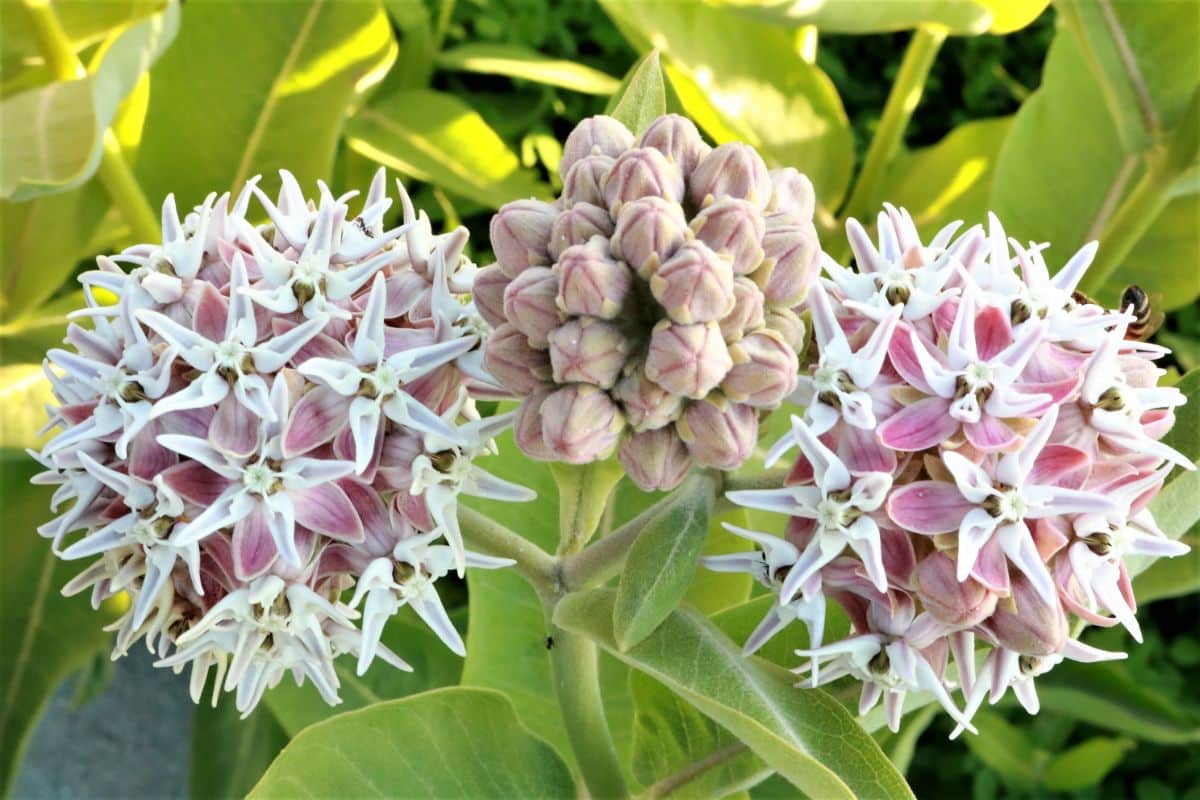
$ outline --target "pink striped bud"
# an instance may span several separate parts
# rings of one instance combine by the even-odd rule
[[[801,302],[818,274],[820,266],[820,247],[815,228],[810,222],[774,215],[767,220],[767,228],[763,240],[763,247],[766,255],[764,267],[770,270],[764,291],[767,304],[782,307],[793,307]]]
[[[606,393],[594,386],[585,384],[570,384],[557,390],[546,399],[541,408],[543,439],[557,460],[575,464],[587,463],[606,457],[616,447],[624,422],[621,413]]]
[[[598,115],[583,120],[574,128],[565,141],[559,167],[560,177],[565,177],[570,168],[579,160],[590,155],[605,155],[613,158],[633,146],[634,136],[621,122],[612,117],[602,115]]]
[[[558,460],[557,455],[546,442],[543,436],[544,421],[542,411],[545,401],[556,390],[551,385],[533,390],[522,402],[514,419],[513,428],[514,443],[529,457],[539,460],[548,461]]]
[[[490,239],[500,267],[508,277],[514,278],[527,267],[551,263],[548,248],[552,226],[559,212],[552,204],[531,199],[515,201],[502,206],[492,220],[490,226]]]
[[[1066,642],[1069,632],[1067,616],[1060,602],[1048,603],[1023,573],[1012,571],[1011,576],[1011,595],[998,602],[993,614],[984,625],[1002,646],[1025,655],[1040,656],[1058,653]]]
[[[702,208],[722,197],[732,197],[747,200],[759,209],[765,209],[771,198],[773,190],[771,179],[765,163],[752,146],[740,142],[734,142],[721,145],[710,152],[701,160],[690,177],[689,197],[695,205]]]
[[[503,309],[504,293],[511,280],[502,270],[497,263],[478,270],[474,279],[472,294],[475,305],[481,316],[493,327],[498,327],[506,322]]]
[[[669,162],[661,152],[652,148],[633,148],[621,154],[608,172],[604,182],[604,195],[607,206],[614,216],[618,214],[623,204],[645,197],[659,197],[676,204],[682,202],[684,191],[684,182],[682,174],[677,166]]]
[[[653,328],[645,368],[647,377],[677,395],[697,399],[703,398],[718,385],[733,364],[716,322],[686,325],[680,325],[664,320]]]
[[[562,196],[564,205],[568,207],[583,203],[599,206],[606,206],[603,190],[604,180],[614,163],[614,159],[605,155],[589,155],[576,162],[565,175]]]
[[[735,342],[747,333],[764,327],[764,299],[761,291],[751,279],[743,276],[736,276],[733,283],[734,306],[732,311],[719,321],[722,335],[726,342]]]
[[[787,344],[799,353],[804,348],[806,333],[805,323],[795,312],[787,308],[773,308],[765,315],[764,322],[766,327],[779,333]]]
[[[749,406],[731,402],[717,392],[709,397],[689,405],[676,425],[680,437],[687,444],[690,454],[699,464],[721,470],[731,470],[745,462],[752,452],[757,438],[758,420],[756,410]]]
[[[511,323],[505,323],[496,329],[485,344],[483,367],[507,389],[517,395],[527,395],[551,377],[550,357],[546,351],[533,348],[524,333]]]
[[[644,278],[649,278],[665,260],[669,259],[690,236],[682,208],[677,204],[658,197],[649,197],[624,204],[618,217],[612,241],[613,254],[627,263]]]
[[[682,399],[652,381],[645,375],[644,368],[639,366],[620,380],[615,389],[615,398],[622,404],[628,424],[636,431],[643,431],[664,427],[677,419],[682,408]]]
[[[812,220],[815,207],[815,192],[810,179],[791,166],[769,171],[773,189],[772,198],[767,210],[771,212],[783,213],[799,220]]]
[[[530,345],[543,349],[548,346],[548,334],[560,324],[560,315],[556,303],[558,291],[558,279],[550,267],[532,267],[527,269],[509,284],[504,293],[504,314],[508,320],[529,337]]]
[[[731,400],[759,408],[774,408],[796,389],[799,366],[797,354],[779,334],[768,329],[750,334],[728,348],[734,364],[721,384],[721,389]]]
[[[702,242],[693,240],[684,245],[660,267],[650,280],[651,292],[672,320],[681,324],[701,323],[719,320],[733,309],[733,272],[729,261],[719,256]]]
[[[627,266],[609,256],[609,240],[598,236],[593,238],[586,244],[572,246],[564,252],[554,267],[559,280],[556,302],[559,309],[568,314],[593,316],[605,319],[617,318],[632,286],[633,274]]]
[[[762,244],[765,228],[763,217],[755,207],[747,201],[734,198],[721,198],[702,210],[692,221],[690,226],[695,235],[715,252],[731,261],[734,274],[745,275],[755,271],[763,261],[764,255]]]
[[[628,342],[617,327],[611,323],[587,317],[568,321],[550,334],[550,360],[553,370],[554,381],[558,383],[586,383],[608,390],[615,385],[628,354]]]
[[[991,616],[997,605],[997,595],[970,577],[961,582],[956,579],[956,562],[943,552],[934,551],[918,563],[916,571],[916,592],[924,608],[939,621],[955,627],[973,627]]]
[[[642,132],[635,146],[655,148],[661,152],[687,176],[694,170],[699,162],[712,148],[704,142],[694,123],[685,117],[674,114],[667,114],[655,120]]]
[[[587,243],[593,236],[600,236],[606,239],[614,233],[614,223],[606,209],[590,203],[577,203],[562,213],[553,224],[549,249],[550,255],[557,260],[570,247]]]
[[[670,428],[664,428],[634,434],[621,443],[618,453],[619,460],[633,482],[645,491],[666,491],[674,488],[680,484],[691,468],[692,460],[686,446],[675,431]]]

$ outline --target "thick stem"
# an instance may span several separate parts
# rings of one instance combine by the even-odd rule
[[[906,127],[921,98],[928,73],[947,34],[946,28],[926,24],[916,29],[907,47],[895,81],[891,89],[874,136],[870,144],[856,183],[841,215],[842,219],[853,217],[861,218],[873,212],[882,199],[880,195],[887,168],[901,145]]]
[[[528,581],[542,597],[553,597],[558,591],[558,564],[556,559],[531,542],[475,510],[459,505],[458,518],[464,541],[469,546],[487,555],[513,559],[516,563],[513,569]]]
[[[603,516],[609,498],[624,472],[614,459],[581,465],[551,463],[551,470],[557,485],[559,496],[560,540],[557,551],[559,555],[569,555],[582,550],[596,530]]]
[[[143,241],[156,241],[161,235],[158,220],[122,153],[120,144],[115,134],[109,130],[104,132],[102,156],[97,172],[97,176],[126,221],[135,237]],[[30,21],[33,36],[54,78],[59,81],[72,81],[86,76],[86,70],[76,55],[51,3],[47,0],[22,0]]]

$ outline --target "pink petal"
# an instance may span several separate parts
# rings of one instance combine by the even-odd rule
[[[220,403],[209,430],[211,441],[219,448],[237,456],[247,456],[257,449],[260,420],[252,411],[239,402],[235,396],[228,395]]]
[[[997,306],[986,306],[975,315],[975,337],[979,358],[988,361],[1011,344],[1013,339],[1009,315]]]
[[[986,452],[991,452],[1007,450],[1017,443],[1019,438],[1015,432],[1005,424],[991,415],[983,414],[979,422],[963,424],[963,429],[968,441],[979,450]]]
[[[948,415],[950,401],[934,396],[923,399],[904,408],[891,417],[878,428],[878,436],[882,443],[897,450],[918,451],[931,447],[951,437],[959,428],[959,422]]]
[[[179,459],[178,454],[159,444],[156,437],[160,429],[158,421],[154,421],[133,438],[130,444],[128,454],[128,469],[130,475],[148,480],[178,463]]]
[[[303,395],[297,403],[284,427],[282,447],[284,456],[289,457],[305,453],[333,439],[347,425],[349,408],[353,398],[343,396],[328,387],[318,385]]]
[[[398,531],[377,491],[362,481],[352,478],[344,478],[338,481],[338,485],[350,500],[360,519],[368,542],[380,554],[388,552],[395,545]]]
[[[916,533],[933,534],[950,532],[958,529],[964,517],[975,505],[962,496],[955,484],[938,481],[918,481],[893,491],[887,503],[887,511],[892,520],[903,528]]]
[[[211,505],[231,484],[230,480],[210,470],[201,463],[194,461],[185,461],[170,468],[161,473],[165,484],[186,500],[194,504],[204,507]]]
[[[880,444],[874,431],[847,425],[841,429],[841,436],[837,438],[838,456],[852,473],[877,472],[894,473],[896,466],[895,451],[884,447]]]
[[[267,516],[263,505],[259,503],[249,515],[235,524],[232,539],[232,549],[234,573],[241,580],[246,581],[258,576],[268,569],[277,557],[277,551],[267,523]]]
[[[1050,484],[1071,489],[1081,489],[1089,476],[1091,465],[1091,458],[1085,451],[1065,445],[1052,444],[1044,447],[1034,463],[1028,479],[1033,484]]]
[[[365,534],[361,520],[346,493],[335,484],[323,484],[290,492],[295,506],[295,523],[334,539],[349,542],[360,542],[364,540]]]
[[[916,566],[916,556],[911,537],[905,532],[888,527],[880,527],[880,538],[883,564],[890,580],[903,588],[910,587],[912,583],[911,578]]]
[[[211,341],[218,342],[223,341],[228,315],[228,306],[226,301],[212,284],[206,283],[200,283],[199,296],[196,301],[193,319],[193,328],[198,334]]]
[[[925,394],[933,394],[933,390],[926,379],[923,368],[916,352],[917,345],[914,340],[917,335],[909,326],[902,325],[898,327],[890,342],[888,350],[889,360],[893,367],[901,376],[907,382]]]
[[[991,537],[983,546],[978,555],[970,574],[974,579],[988,589],[1002,595],[1007,595],[1010,590],[1010,585],[1008,571],[1008,562],[1000,545],[998,537]]]

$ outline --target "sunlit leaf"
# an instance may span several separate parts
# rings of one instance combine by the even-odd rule
[[[161,0],[107,0],[103,2],[55,2],[55,12],[72,50],[77,53],[99,42],[121,27],[161,10],[165,3]],[[5,8],[4,23],[0,28],[0,68],[6,79],[16,72],[33,68],[44,63],[29,17],[16,3],[10,3]]]
[[[645,129],[653,120],[667,111],[666,105],[667,101],[660,53],[656,50],[652,50],[630,69],[629,73],[611,99],[606,112],[623,123],[632,131],[637,133]]]
[[[437,66],[446,69],[503,76],[527,80],[589,94],[606,95],[613,93],[620,85],[617,79],[591,67],[575,62],[552,58],[520,45],[494,43],[469,43],[439,53],[436,58]]]
[[[941,25],[958,34],[978,34],[988,30],[993,17],[985,3],[972,0],[888,0],[884,2],[862,2],[858,0],[725,0],[715,0],[719,4],[738,9],[741,13],[776,24],[792,26],[816,25],[822,33],[878,33],[904,30],[927,24]]]
[[[7,448],[37,447],[45,441],[48,436],[37,433],[47,422],[45,405],[53,400],[51,388],[40,363],[14,364],[0,364],[0,447]]]
[[[124,28],[105,50],[102,60],[94,70],[75,80],[56,82],[6,98],[0,105],[0,114],[7,122],[0,130],[0,197],[22,200],[79,186],[93,174],[100,163],[103,136],[123,99],[133,90],[139,80],[173,40],[179,25],[180,14],[177,4],[171,3],[161,12]]]
[[[380,79],[395,56],[396,46],[388,19],[378,2],[313,2],[229,3],[218,0],[190,0],[183,6],[180,38],[152,72],[153,88],[136,170],[153,207],[172,191],[181,210],[201,202],[209,192],[233,189],[255,175],[262,174],[261,186],[272,195],[279,185],[277,169],[290,169],[306,189],[318,178],[329,178],[343,119],[359,96]]]
[[[555,798],[573,796],[575,790],[567,768],[552,748],[521,725],[508,698],[495,691],[457,687],[442,689],[340,715],[306,729],[285,748],[248,797],[254,798],[383,797],[478,797]]]
[[[656,679],[748,745],[760,757],[808,795],[825,798],[844,797],[911,797],[911,791],[878,747],[837,701],[823,691],[797,689],[793,674],[753,657],[748,657],[705,617],[687,608],[676,609],[648,638],[623,653],[616,644],[611,617],[617,592],[608,588],[566,597],[556,609],[555,622],[565,628],[587,636],[630,665]]]
[[[1192,193],[1172,199],[1107,282],[1106,290],[1098,299],[1116,303],[1120,292],[1126,285],[1137,284],[1155,297],[1155,308],[1164,311],[1183,307],[1193,302],[1200,294],[1200,239],[1197,235],[1197,222],[1200,218],[1200,193]]]
[[[360,111],[347,123],[347,142],[356,152],[405,175],[438,185],[447,191],[496,208],[514,199],[551,196],[549,187],[539,182],[531,171],[522,168],[516,155],[477,112],[452,95],[430,90],[413,90],[387,94]]]

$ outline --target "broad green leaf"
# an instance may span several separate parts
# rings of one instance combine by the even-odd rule
[[[1196,501],[1200,493],[1200,470],[1187,471],[1176,468],[1158,495],[1150,504],[1150,508],[1160,528],[1171,538],[1179,538],[1200,521],[1200,504]],[[1200,459],[1200,370],[1192,370],[1175,385],[1187,399],[1186,404],[1175,409],[1176,419],[1174,426],[1163,439],[1164,443],[1176,449],[1195,463]],[[1149,560],[1141,558],[1130,562],[1130,575],[1136,575],[1148,566]]]
[[[9,97],[0,103],[0,116],[8,122],[0,130],[0,197],[23,201],[47,193],[67,190],[83,183],[94,173],[100,163],[104,133],[112,121],[122,100],[133,90],[139,80],[173,40],[179,26],[180,10],[173,2],[160,13],[132,24],[120,32],[108,47],[96,69],[75,80],[56,82]]]
[[[401,39],[398,58],[380,85],[380,94],[391,90],[427,88],[431,80],[438,48],[429,12],[425,2],[415,2],[411,0],[383,0],[385,8],[401,34]]]
[[[531,172],[522,168],[516,155],[479,114],[454,96],[437,91],[422,89],[389,93],[360,111],[347,123],[346,133],[348,145],[361,155],[418,180],[435,184],[453,194],[475,200],[490,208],[496,208],[514,199],[550,196],[549,187],[539,182]]]
[[[693,576],[684,595],[684,601],[704,614],[713,614],[742,603],[748,599],[753,585],[753,578],[749,574],[720,572],[700,567]],[[722,523],[728,522],[743,527],[747,527],[747,514],[745,509],[736,509],[710,518],[709,529],[702,548],[702,556],[718,555],[747,550],[747,541],[729,532]]]
[[[1200,338],[1178,334],[1166,331],[1160,331],[1155,337],[1157,342],[1172,349],[1174,358],[1178,361],[1185,370],[1193,370],[1200,367]]]
[[[888,201],[909,211],[922,234],[930,235],[947,223],[961,219],[969,225],[985,220],[998,153],[1012,124],[1012,116],[963,123],[936,144],[897,155],[888,169],[881,193]]]
[[[38,447],[46,441],[49,435],[39,435],[39,431],[47,422],[45,405],[54,400],[50,384],[39,363],[0,364],[0,447],[13,448]]]
[[[193,720],[189,796],[195,800],[219,800],[243,798],[254,786],[288,741],[288,736],[266,707],[260,707],[243,720],[230,696],[226,695],[215,708],[205,701],[197,705]]]
[[[711,479],[694,475],[682,486],[678,497],[649,522],[630,548],[625,567],[621,575],[614,607],[613,631],[618,645],[623,651],[643,640],[677,607],[696,571],[698,559],[706,538],[713,501]]]
[[[1160,558],[1137,576],[1133,584],[1134,594],[1141,606],[1159,600],[1183,596],[1200,590],[1200,524],[1179,540],[1191,548],[1187,553],[1171,558]]]
[[[1183,744],[1200,742],[1200,722],[1181,709],[1178,704],[1152,687],[1143,685],[1121,662],[1087,664],[1065,661],[1038,680],[1038,693],[1044,713],[1048,712],[1069,716],[1124,735],[1162,744]]]
[[[103,2],[57,2],[53,5],[60,24],[74,52],[78,53],[102,40],[121,27],[162,9],[163,0],[107,0]],[[44,64],[28,15],[17,3],[6,3],[3,24],[0,28],[0,72],[4,73],[6,81],[14,72]]]
[[[266,694],[263,701],[288,736],[294,736],[309,725],[347,711],[441,687],[458,684],[462,670],[462,659],[450,651],[445,646],[410,609],[402,609],[385,626],[382,642],[412,666],[413,672],[401,671],[377,659],[362,676],[357,675],[355,659],[348,656],[335,660],[334,667],[341,684],[339,691],[342,703],[331,708],[320,696],[310,682],[300,687],[288,678]],[[462,614],[452,613],[450,618],[457,623],[463,618]]]
[[[666,113],[667,99],[660,53],[656,48],[643,56],[631,70],[609,102],[606,112],[620,121],[635,133],[640,133],[656,118]]]
[[[681,699],[660,683],[640,672],[631,672],[630,685],[635,707],[632,763],[634,773],[643,784],[657,787],[664,795],[669,790],[672,797],[685,798],[723,797],[730,793],[748,788],[770,775],[772,771],[734,736]]]
[[[776,602],[774,594],[762,594],[720,612],[712,617],[712,622],[734,642],[740,645],[744,643]],[[805,624],[798,621],[787,626],[773,637],[756,652],[757,656],[785,668],[791,669],[800,665],[800,658],[794,654],[797,649],[808,649],[811,645]],[[850,619],[837,603],[829,603],[825,621],[826,641],[833,641],[850,631]]]
[[[306,729],[290,742],[250,794],[249,798],[390,797],[462,797],[563,798],[576,794],[568,769],[552,748],[521,725],[508,698],[494,691],[453,686],[343,714]]]
[[[911,29],[921,25],[939,25],[956,34],[978,34],[989,30],[994,16],[985,3],[978,0],[891,0],[872,2],[857,0],[825,0],[821,2],[796,2],[792,0],[716,0],[717,4],[735,8],[745,14],[779,25],[795,26],[814,25],[823,33],[861,34],[890,32]],[[990,5],[1003,5],[1006,1],[1022,7],[1028,3],[1015,0],[1000,0]]]
[[[598,70],[580,63],[550,57],[521,45],[480,42],[465,44],[438,54],[435,60],[438,66],[445,69],[503,76],[522,79],[594,95],[610,95],[621,85],[618,80]]]
[[[979,734],[963,736],[969,749],[1006,782],[1019,789],[1030,789],[1038,782],[1040,763],[1046,753],[1038,751],[1026,730],[1010,723],[998,713],[981,709],[973,719]]]
[[[1108,280],[1105,289],[1097,299],[1117,304],[1121,289],[1130,284],[1136,284],[1155,296],[1155,309],[1167,311],[1183,307],[1193,302],[1200,294],[1200,240],[1197,234],[1197,223],[1200,218],[1200,193],[1192,193],[1172,199]]]
[[[184,5],[179,39],[152,72],[153,87],[136,172],[152,205],[158,204],[172,191],[181,211],[201,202],[209,192],[234,189],[250,178],[261,173],[263,189],[273,195],[279,186],[278,169],[289,169],[307,190],[317,178],[329,178],[343,119],[359,97],[382,77],[395,56],[396,46],[387,17],[377,2],[334,2],[330,0],[235,3],[212,0],[190,0]]]
[[[739,139],[756,146],[771,167],[792,166],[807,174],[814,184],[819,203],[826,209],[837,207],[849,181],[853,159],[852,138],[845,112],[831,80],[817,67],[805,61],[797,51],[792,32],[736,13],[732,10],[698,3],[623,2],[619,0],[604,0],[600,3],[632,45],[644,52],[658,47],[665,56],[666,70],[685,110],[719,143]]]
[[[1053,757],[1044,769],[1043,783],[1046,788],[1058,792],[1077,792],[1100,784],[1109,773],[1121,762],[1128,751],[1136,747],[1136,742],[1125,738],[1093,737]]]
[[[743,657],[739,648],[708,620],[690,608],[677,609],[646,639],[623,653],[617,645],[611,620],[617,592],[608,588],[566,597],[556,609],[555,622],[565,628],[587,636],[631,666],[655,678],[749,746],[761,758],[808,795],[823,798],[871,796],[912,797],[912,793],[879,748],[837,701],[821,690],[799,690],[791,673],[753,657]]]
[[[0,796],[9,794],[30,734],[48,699],[63,678],[89,663],[94,654],[110,645],[110,635],[101,629],[112,619],[108,603],[100,613],[92,610],[85,595],[64,599],[59,589],[83,568],[79,563],[63,562],[52,554],[49,542],[38,535],[35,528],[49,518],[50,487],[29,486],[28,479],[41,469],[20,450],[4,450],[0,452],[0,503],[4,516],[3,534],[0,538],[0,744]]]

